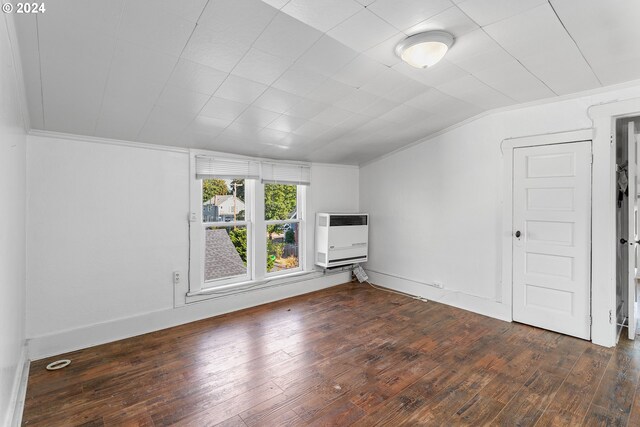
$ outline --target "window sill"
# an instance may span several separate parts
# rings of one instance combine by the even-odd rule
[[[292,269],[276,271],[270,273],[268,272],[266,273],[264,281],[272,281],[276,279],[285,277],[289,277],[306,273],[310,273],[316,270],[308,271],[304,271],[301,267],[297,267]]]
[[[309,271],[298,271],[285,274],[281,274],[258,281],[248,281],[204,289],[194,292],[188,292],[186,295],[186,303],[192,303],[214,298],[223,297],[271,287],[285,285],[291,283],[300,282],[295,278],[304,277],[308,280],[324,276],[326,273],[320,270],[313,270]]]

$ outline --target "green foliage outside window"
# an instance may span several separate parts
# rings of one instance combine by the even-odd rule
[[[292,213],[296,211],[297,203],[297,186],[293,185],[271,184],[265,184],[265,220],[284,220],[289,219]]]
[[[229,189],[225,180],[221,179],[207,179],[202,181],[202,192],[203,202],[207,202],[217,195],[225,195],[229,194]]]
[[[296,243],[295,240],[295,233],[293,229],[290,229],[286,231],[285,236],[285,243],[289,244],[293,244]]]
[[[265,184],[265,220],[283,220],[290,219],[297,209],[297,186],[293,185],[273,184]],[[283,225],[268,225],[267,230],[268,235],[267,244],[267,271],[272,271],[275,265],[275,261],[282,258],[285,244],[295,244],[295,233],[293,229],[285,231]],[[243,184],[245,180],[233,180],[230,187],[224,179],[208,179],[203,181],[202,194],[203,202],[209,201],[215,196],[233,194],[233,183]],[[247,227],[237,227],[228,230],[230,238],[243,262],[247,265]],[[236,190],[236,196],[244,202],[244,186],[237,185]],[[284,242],[273,242],[273,234],[284,234]],[[244,211],[240,211],[237,216],[243,218]]]
[[[246,227],[237,227],[229,230],[229,236],[237,251],[246,266],[247,260],[247,231]]]
[[[238,227],[229,230],[229,236],[237,251],[245,265],[247,264],[247,229],[244,227]],[[275,258],[268,254],[278,254],[281,258],[283,250],[283,244],[274,243],[270,240],[268,240],[268,245],[272,250],[268,250],[267,259],[267,271],[271,271],[274,268]]]
[[[270,184],[266,184],[264,188],[265,190],[265,220],[283,220],[290,219],[291,215],[296,212],[297,206],[297,185]],[[283,230],[282,225],[270,225],[267,229],[270,238],[273,233],[281,233]]]

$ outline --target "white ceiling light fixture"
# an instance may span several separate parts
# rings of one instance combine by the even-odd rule
[[[417,68],[426,68],[434,65],[442,59],[452,45],[454,40],[453,36],[447,32],[438,30],[436,31],[429,31],[413,35],[406,38],[397,45],[395,50],[397,55],[405,62],[410,65]]]

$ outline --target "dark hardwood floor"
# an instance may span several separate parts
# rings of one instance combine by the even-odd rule
[[[347,284],[322,291],[64,355],[74,363],[57,373],[44,370],[46,364],[61,357],[32,362],[23,425],[52,426],[143,426],[186,425],[192,426],[377,425],[610,425],[640,425],[640,343],[622,339],[616,350],[602,348],[581,340],[519,324],[503,322],[433,302],[423,302],[356,284]]]

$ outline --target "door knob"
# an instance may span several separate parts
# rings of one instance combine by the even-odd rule
[[[516,238],[520,238],[521,234],[521,233],[519,230],[515,232],[515,236]]]
[[[626,239],[622,238],[620,240],[621,245],[622,244],[626,244],[628,241]]]

